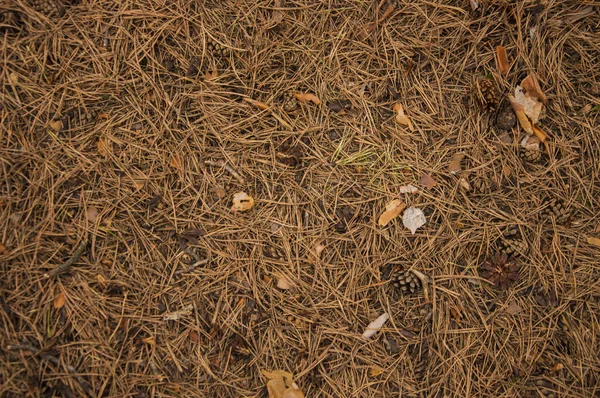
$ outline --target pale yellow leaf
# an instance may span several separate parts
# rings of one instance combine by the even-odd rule
[[[533,130],[532,125],[526,114],[524,110],[524,106],[516,100],[516,98],[512,96],[509,96],[509,99],[520,125],[523,129],[523,130],[529,134],[534,134]]]
[[[241,211],[241,212],[249,210],[253,207],[254,203],[254,199],[250,196],[244,192],[240,192],[235,194],[234,193],[232,210],[235,211]]]
[[[378,225],[383,226],[387,225],[390,221],[399,216],[406,206],[407,205],[398,199],[395,199],[386,204],[386,209],[380,216],[378,220]]]
[[[592,237],[588,237],[587,240],[588,244],[593,245],[599,247],[600,247],[600,238]]]
[[[408,127],[410,131],[415,131],[414,125],[413,125],[411,120],[404,112],[403,106],[399,103],[398,103],[393,106],[393,109],[396,114],[395,119],[397,123],[404,125]]]
[[[61,292],[54,298],[53,305],[55,309],[59,309],[63,307],[64,306],[66,302],[66,298],[63,292]]]
[[[291,373],[281,370],[275,370],[271,371],[261,370],[262,374],[270,380],[267,383],[267,389],[269,394],[269,398],[302,398],[305,396],[294,381],[293,376]]]
[[[532,128],[533,132],[538,139],[542,142],[544,142],[547,140],[548,136],[539,126],[535,125],[533,125]]]
[[[376,366],[372,366],[369,370],[369,376],[372,377],[376,377],[382,374],[383,374],[384,370],[380,367]]]
[[[293,285],[292,283],[286,276],[282,275],[278,275],[277,280],[277,287],[283,290],[287,290],[293,287]]]

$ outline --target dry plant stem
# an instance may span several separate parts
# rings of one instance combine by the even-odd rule
[[[428,291],[428,278],[422,273],[416,270],[411,270],[412,273],[420,279],[424,293],[425,300],[429,302]]]
[[[33,353],[33,355],[38,355],[42,358],[47,360],[51,362],[57,366],[61,366],[61,361],[57,357],[44,353],[40,350],[32,346],[26,345],[9,345],[5,348],[8,350],[15,351],[28,351]],[[73,375],[78,383],[85,392],[89,397],[96,397],[90,386],[85,379],[76,373],[80,373],[72,366],[67,364],[63,364],[67,371]]]
[[[290,130],[293,130],[292,126],[284,120],[276,113],[271,109],[270,109],[269,105],[259,101],[254,100],[250,98],[244,98],[244,102],[245,101],[257,107],[262,110],[266,110],[269,111],[274,118],[285,127]]]
[[[207,165],[220,167],[224,167],[233,177],[237,179],[240,184],[245,184],[245,180],[244,179],[239,173],[223,160],[215,161],[210,160],[206,160],[205,163]]]
[[[80,243],[80,244],[76,250],[70,258],[58,267],[54,269],[48,273],[44,274],[44,278],[51,278],[64,273],[68,272],[73,264],[78,261],[87,248],[88,243],[86,239]]]
[[[180,275],[184,273],[188,273],[193,272],[196,268],[209,262],[209,259],[205,259],[196,262],[189,267],[183,270],[179,270],[175,272],[175,275]]]

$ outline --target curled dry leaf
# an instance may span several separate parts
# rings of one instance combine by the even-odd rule
[[[406,206],[407,205],[398,199],[395,199],[386,204],[386,209],[380,216],[378,220],[378,225],[383,226],[387,225],[390,221],[399,216]]]
[[[530,135],[529,136],[525,136],[521,142],[521,146],[526,149],[531,150],[540,150],[540,141],[536,136]]]
[[[544,142],[547,140],[548,136],[539,126],[535,125],[533,125],[532,128],[533,132],[538,139],[542,142]]]
[[[63,127],[62,122],[61,120],[54,120],[49,123],[50,128],[56,132],[59,132],[62,128]]]
[[[422,226],[426,223],[426,218],[423,211],[421,209],[414,207],[410,207],[404,212],[403,219],[403,225],[410,230],[413,235],[416,231],[416,230]]]
[[[413,194],[417,192],[418,192],[418,188],[412,185],[413,184],[408,184],[408,185],[400,187],[400,193],[409,193]]]
[[[410,131],[415,131],[414,125],[413,125],[411,120],[410,119],[404,112],[403,106],[399,103],[396,103],[393,107],[394,112],[396,113],[395,118],[396,122],[400,124],[404,125],[408,127]]]
[[[249,210],[253,207],[254,203],[254,199],[250,196],[244,192],[240,192],[235,194],[234,193],[232,211],[245,211]]]
[[[448,170],[451,174],[455,174],[460,171],[461,171],[461,163],[465,156],[465,154],[459,152],[454,155],[453,158],[449,164],[448,169]]]
[[[369,338],[373,336],[382,328],[385,323],[389,318],[389,316],[387,313],[383,313],[383,314],[369,324],[364,332],[362,336],[365,338]]]
[[[321,103],[320,99],[314,94],[310,93],[295,93],[294,95],[297,100],[301,102],[312,102],[317,105],[320,105]]]
[[[262,110],[267,110],[269,107],[269,105],[263,102],[257,101],[250,98],[244,98],[244,102],[245,101],[253,105]]]
[[[432,189],[433,187],[437,185],[437,183],[432,177],[427,174],[423,172],[421,175],[420,184],[428,189]]]
[[[55,309],[59,309],[63,307],[66,302],[66,298],[63,292],[61,292],[54,298],[53,305]]]
[[[506,50],[506,48],[502,46],[497,46],[496,49],[496,57],[497,65],[499,73],[503,75],[507,75],[509,71],[510,67]]]
[[[372,377],[376,377],[382,374],[383,374],[384,370],[380,367],[376,366],[372,366],[369,370],[369,376]]]
[[[269,394],[269,398],[304,398],[304,395],[295,382],[292,374],[282,370],[275,370],[271,371],[261,370],[262,374],[270,380],[267,383],[267,389]]]

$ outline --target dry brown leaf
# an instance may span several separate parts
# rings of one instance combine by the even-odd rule
[[[8,77],[11,84],[15,85],[16,87],[19,83],[19,79],[20,81],[19,75],[15,72],[11,72]]]
[[[372,377],[376,377],[382,374],[383,374],[384,371],[385,370],[380,367],[376,366],[372,366],[369,370],[369,376]]]
[[[54,120],[49,123],[50,128],[55,131],[58,132],[62,129],[62,121],[60,120]]]
[[[4,255],[8,253],[8,252],[5,245],[2,243],[0,243],[0,255]]]
[[[509,95],[509,99],[520,125],[526,133],[530,134],[534,134],[533,130],[532,125],[525,112],[523,105],[517,101],[515,97]]]
[[[294,95],[297,100],[301,102],[308,102],[308,101],[312,102],[317,105],[320,105],[321,103],[320,99],[314,94],[310,93],[295,93]]]
[[[539,82],[534,74],[529,74],[521,83],[521,87],[524,89],[527,95],[541,101],[541,103],[545,105],[547,102],[547,98],[541,89]]]
[[[262,110],[266,110],[269,109],[269,105],[263,102],[257,101],[250,98],[244,98],[244,102],[245,101],[257,107]]]
[[[522,309],[519,305],[516,300],[512,300],[508,305],[505,310],[506,313],[510,315],[513,315],[521,311],[522,311]]]
[[[593,245],[599,247],[600,247],[600,238],[592,237],[588,237],[587,240],[588,244]]]
[[[235,211],[241,211],[241,212],[249,210],[253,207],[254,203],[254,199],[250,196],[244,192],[240,192],[235,194],[234,193],[232,210]]]
[[[448,167],[448,171],[452,174],[456,174],[457,172],[461,171],[462,167],[461,168],[461,163],[465,156],[465,154],[460,152],[455,154],[450,162]]]
[[[188,336],[192,342],[197,343],[198,343],[200,339],[197,331],[192,330],[192,331],[189,332]]]
[[[292,282],[284,275],[278,275],[277,278],[277,285],[276,285],[279,289],[286,290],[291,289],[293,286]]]
[[[414,125],[413,125],[411,120],[404,112],[403,106],[399,103],[396,103],[393,107],[393,109],[396,114],[395,119],[397,123],[404,125],[408,127],[410,131],[415,131]]]
[[[497,46],[496,49],[496,55],[497,65],[499,73],[503,75],[507,75],[509,71],[510,67],[506,50],[506,48],[502,46]]]
[[[461,177],[458,182],[461,188],[462,188],[466,191],[470,191],[472,188],[469,182],[463,177]]]
[[[498,137],[499,140],[504,143],[510,144],[512,143],[512,139],[510,134],[507,132],[502,132]]]
[[[98,139],[97,144],[97,150],[100,155],[106,157],[108,157],[109,153],[109,144],[106,138],[102,137]]]
[[[181,157],[177,154],[174,154],[169,163],[170,166],[176,169],[181,170],[182,170],[183,166],[181,165],[183,165]]]
[[[215,69],[211,71],[209,70],[206,71],[205,78],[208,82],[209,81],[216,79],[219,76],[218,71],[219,70]]]
[[[325,248],[326,247],[322,244],[318,244],[317,246],[316,244],[314,251],[317,258],[319,258],[321,254]]]
[[[132,181],[132,186],[137,190],[139,190],[143,188],[145,184],[146,180],[142,178],[133,178]]]
[[[102,275],[97,273],[96,278],[101,285],[105,286],[107,281],[105,277]]]
[[[109,117],[108,113],[102,112],[100,113],[98,113],[96,117],[97,120],[105,120],[109,118]]]
[[[549,370],[552,372],[557,372],[563,369],[564,367],[565,366],[561,363],[557,363]]]
[[[226,192],[225,189],[219,186],[216,186],[214,189],[214,191],[218,198],[221,199],[226,196]]]
[[[378,220],[378,225],[383,226],[387,225],[390,221],[399,216],[406,206],[407,205],[398,199],[395,199],[386,204],[386,209],[380,216]]]
[[[267,387],[269,395],[269,398],[304,398],[304,395],[294,381],[293,376],[291,373],[281,370],[275,370],[271,371],[261,370],[262,374],[270,380],[267,383]]]
[[[531,150],[540,150],[540,141],[536,136],[532,135],[528,136],[525,136],[521,142],[521,146],[526,149]]]
[[[432,189],[433,187],[437,185],[437,183],[432,177],[427,174],[423,172],[421,175],[420,184],[428,189]]]
[[[507,178],[511,176],[512,172],[512,168],[508,165],[503,165],[502,168],[502,172],[503,176]]]
[[[97,208],[93,206],[89,206],[86,210],[86,218],[88,221],[93,222],[97,219],[99,212]]]
[[[532,128],[533,132],[538,139],[542,142],[544,142],[547,140],[548,136],[539,126],[535,125],[533,125]]]
[[[61,308],[65,305],[66,301],[66,297],[63,292],[61,292],[54,298],[53,305],[55,309],[59,309]]]

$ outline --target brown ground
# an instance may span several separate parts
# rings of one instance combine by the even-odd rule
[[[385,3],[358,0],[88,1],[66,6],[64,15],[36,12],[21,0],[0,4],[0,133],[0,396],[205,397],[266,397],[264,369],[290,370],[307,397],[505,397],[528,396],[592,397],[600,395],[600,248],[587,243],[589,237],[600,237],[600,109],[600,1],[479,1],[483,7],[474,12],[468,1],[401,1],[384,21]],[[506,97],[529,72],[535,72],[549,100],[541,127],[551,135],[539,164],[519,157],[522,129],[513,127],[509,143],[500,142],[495,110],[477,105],[474,82],[486,78],[501,94],[500,111],[506,106]],[[527,252],[512,259],[519,265],[519,280],[505,291],[482,281],[479,265],[502,245],[506,228],[517,225]],[[412,236],[399,218],[382,228],[375,222],[387,203],[396,197],[425,211],[429,222]],[[391,265],[396,269],[415,269],[429,277],[429,286],[412,295],[399,295],[388,282]],[[505,45],[513,67],[505,78],[497,74],[493,48]],[[368,341],[360,337],[366,325],[385,311],[391,315],[383,330]],[[251,211],[232,213],[232,195],[243,190],[257,200]],[[418,185],[424,171],[439,183],[414,195],[400,193],[401,185]],[[394,121],[392,106],[401,102],[417,129],[413,132]],[[48,278],[43,276],[69,259],[87,241],[70,271]],[[323,104],[286,102],[291,92],[315,93]],[[459,174],[448,173],[449,160],[459,151],[467,152]],[[544,212],[558,198],[568,211],[559,217]],[[338,113],[328,107],[335,100],[347,100],[351,108]],[[164,320],[166,313],[192,308],[177,321]],[[275,286],[284,274],[293,285],[288,291]],[[248,102],[248,98],[271,105],[266,112]],[[223,162],[241,174],[242,181],[217,162]],[[474,186],[470,192],[460,186],[460,177]]]

